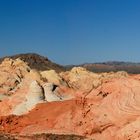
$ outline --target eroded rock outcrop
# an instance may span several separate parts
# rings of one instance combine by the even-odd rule
[[[70,88],[74,88],[73,89],[82,91],[84,93],[88,93],[100,86],[102,83],[114,78],[118,79],[120,78],[124,78],[128,76],[128,74],[127,73],[122,71],[122,72],[113,73],[115,72],[106,73],[101,73],[99,74],[88,71],[84,68],[80,67],[75,67],[70,71],[64,72],[60,74],[67,83]]]
[[[69,72],[70,71],[62,73],[61,74],[61,75],[65,81],[67,81],[68,84],[70,88],[72,88],[76,90],[80,90],[84,92],[89,92],[94,88],[98,87],[101,84],[100,75],[90,72],[83,68],[79,67],[76,67],[74,68]]]
[[[55,70],[50,70],[48,71],[44,71],[40,72],[41,76],[42,76],[42,78],[46,79],[46,80],[48,83],[52,83],[56,85],[62,85],[60,84],[66,85],[65,81],[63,81],[61,77],[60,77],[58,73],[55,72]]]
[[[39,103],[43,102],[45,99],[45,98],[42,87],[36,82],[38,81],[33,81],[30,85],[29,89],[24,101],[20,104],[16,106],[15,110],[14,108],[13,114],[17,115],[21,115],[26,113],[32,109]]]
[[[29,66],[25,63],[19,59],[14,60],[7,58],[6,57],[0,66],[0,93],[8,93],[10,91],[16,90],[18,86],[24,77],[30,70]]]
[[[53,83],[45,83],[43,86],[45,99],[47,102],[60,101],[69,100],[73,98],[75,96],[72,95],[67,94],[69,93],[65,94],[64,94],[62,90],[58,89],[60,88],[56,86],[58,85],[54,85]]]

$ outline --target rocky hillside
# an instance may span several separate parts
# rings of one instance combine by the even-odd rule
[[[20,54],[12,56],[6,56],[9,58],[14,59],[14,60],[18,58],[19,58],[25,62],[33,69],[42,70],[42,71],[44,70],[48,70],[53,69],[58,72],[64,71],[65,69],[64,67],[55,63],[51,61],[46,57],[33,53],[29,53],[25,54]],[[2,57],[4,58],[0,58],[0,63],[6,58],[6,57]]]

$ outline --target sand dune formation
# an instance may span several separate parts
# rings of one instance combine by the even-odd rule
[[[45,139],[49,140],[54,139],[78,140],[82,139],[89,140],[140,140],[140,74],[129,74],[123,71],[104,73],[97,73],[91,72],[81,67],[75,67],[68,71],[61,71],[61,67],[57,65],[54,67],[46,70],[36,69],[32,67],[27,63],[19,58],[15,59],[5,58],[0,65],[0,130],[1,134],[5,135],[5,139],[25,139],[36,139],[40,140]],[[58,66],[59,70],[54,69]],[[51,133],[53,137],[50,136]]]

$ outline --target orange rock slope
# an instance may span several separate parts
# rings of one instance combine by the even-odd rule
[[[6,58],[0,66],[0,104],[0,131],[6,133],[15,134],[21,136],[31,136],[35,134],[54,134],[77,135],[87,137],[84,139],[107,140],[140,140],[140,80],[139,75],[129,75],[125,72],[109,73],[102,73],[98,74],[90,72],[83,68],[78,67],[66,72],[57,73],[53,70],[49,71],[39,71],[31,69],[28,65],[19,59],[14,60]]]

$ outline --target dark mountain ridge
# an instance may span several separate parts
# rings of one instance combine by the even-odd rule
[[[25,62],[33,69],[35,69],[40,70],[40,71],[53,69],[58,72],[64,71],[65,69],[64,67],[53,62],[48,59],[48,58],[35,53],[28,53],[24,54],[19,54],[11,56],[6,56],[2,58],[0,58],[0,64],[5,58],[9,57],[7,58],[15,59],[19,58]]]

